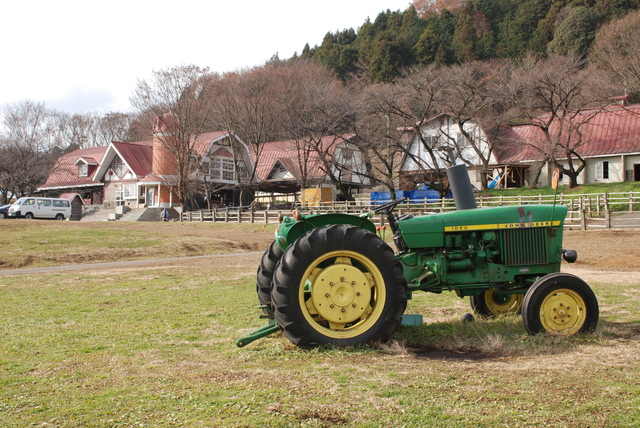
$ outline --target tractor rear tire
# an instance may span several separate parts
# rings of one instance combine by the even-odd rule
[[[522,294],[513,294],[499,293],[497,289],[492,288],[483,290],[480,295],[474,295],[470,296],[470,301],[471,307],[476,314],[482,317],[489,318],[494,318],[500,316],[504,316],[520,314],[524,295]]]
[[[402,267],[391,248],[373,233],[352,225],[327,225],[308,232],[294,242],[284,253],[275,270],[271,295],[275,318],[289,340],[299,346],[331,345],[340,346],[351,346],[388,341],[401,322],[401,318],[407,303],[407,286]]]
[[[265,252],[257,271],[257,277],[256,290],[260,304],[267,307],[272,311],[271,297],[272,279],[275,268],[283,253],[283,252],[275,240]]]
[[[524,298],[522,309],[522,315],[525,328],[529,334],[534,335],[545,331],[551,334],[570,336],[575,334],[592,332],[596,329],[599,317],[599,309],[596,296],[586,282],[573,275],[565,273],[553,273],[545,276],[534,283],[529,289]]]

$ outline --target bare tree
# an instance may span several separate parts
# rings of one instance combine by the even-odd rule
[[[410,128],[413,135],[413,140],[405,153],[406,157],[405,161],[411,164],[420,174],[413,174],[414,181],[429,182],[432,188],[438,191],[443,197],[448,189],[448,183],[443,165],[446,158],[439,150],[440,144],[438,140],[431,137],[426,130],[426,125],[441,113],[442,99],[447,81],[446,76],[447,70],[433,64],[421,69],[407,71],[404,76],[395,82],[397,95],[383,99],[390,116],[394,122],[404,123]]]
[[[302,182],[302,189],[309,178],[309,174],[303,174],[309,166],[309,159],[316,159],[320,169],[335,186],[340,198],[349,198],[349,193],[340,166],[335,164],[333,154],[336,146],[344,141],[343,135],[351,128],[350,124],[353,119],[353,95],[329,70],[309,63],[301,63],[291,76],[286,91],[281,94],[286,102],[285,119],[286,129],[293,137],[296,142],[300,164],[300,169],[303,173]]]
[[[444,86],[444,96],[440,97],[441,108],[452,121],[454,126],[449,129],[442,127],[443,143],[456,151],[459,159],[472,169],[480,166],[482,178],[480,182],[482,189],[486,189],[487,181],[484,177],[488,176],[494,150],[500,142],[498,135],[501,128],[497,125],[501,108],[498,97],[495,91],[497,76],[501,64],[489,62],[468,62],[461,65],[453,66],[447,72],[447,82]]]
[[[592,63],[606,72],[617,82],[623,85],[626,90],[638,97],[640,96],[640,43],[638,43],[638,34],[640,30],[640,12],[634,11],[620,19],[614,20],[606,24],[598,31],[591,56]]]
[[[213,97],[208,95],[209,87],[207,80],[211,78],[210,70],[192,65],[184,65],[153,72],[152,79],[139,81],[131,99],[132,105],[140,112],[142,119],[147,121],[148,129],[161,127],[168,132],[158,135],[166,151],[172,157],[174,172],[161,178],[174,188],[182,207],[188,206],[191,192],[195,185],[193,180],[199,161],[195,146],[198,136],[209,130]]]
[[[7,106],[4,110],[2,117],[0,139],[0,191],[4,200],[11,195],[19,196],[31,194],[45,181],[62,149],[57,145],[59,141],[55,137],[55,114],[46,108],[45,104],[28,101]]]
[[[96,145],[104,145],[114,141],[127,141],[127,136],[129,133],[134,120],[134,116],[130,114],[115,112],[111,112],[101,116],[98,121],[100,140],[96,141]]]
[[[411,133],[407,131],[405,117],[396,114],[400,96],[398,86],[390,84],[377,84],[366,87],[359,99],[356,108],[356,119],[354,123],[354,131],[357,137],[356,142],[364,156],[367,166],[365,175],[374,184],[384,185],[389,191],[392,199],[395,199],[399,184],[399,172],[402,160],[407,152]]]
[[[256,170],[255,166],[260,160],[265,143],[273,140],[281,126],[282,107],[278,95],[287,84],[286,79],[287,75],[285,67],[276,63],[270,63],[241,73],[235,73],[227,75],[215,85],[215,109],[217,122],[233,136],[231,148],[235,159],[236,176],[240,187],[240,204],[245,206],[250,191],[256,184]],[[237,134],[248,146],[251,153],[247,153],[247,148],[236,139]]]
[[[541,158],[547,159],[564,174],[569,177],[569,188],[576,187],[578,175],[585,169],[586,162],[579,152],[585,141],[581,129],[608,105],[610,94],[603,80],[590,70],[585,70],[583,60],[566,57],[555,56],[544,60],[538,60],[528,57],[523,61],[506,68],[501,80],[503,93],[507,96],[511,107],[504,116],[512,121],[517,120],[521,123],[534,127],[538,136],[528,143],[539,152]]]

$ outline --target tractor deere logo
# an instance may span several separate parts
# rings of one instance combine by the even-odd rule
[[[539,221],[537,222],[533,222],[494,224],[467,225],[453,226],[446,226],[444,229],[445,232],[468,231],[481,230],[510,229],[533,228],[559,226],[561,222],[559,221]]]

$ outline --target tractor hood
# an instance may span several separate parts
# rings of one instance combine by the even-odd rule
[[[480,208],[457,211],[441,214],[416,217],[398,222],[408,248],[419,248],[442,247],[444,243],[444,234],[466,232],[508,229],[515,229],[548,227],[561,228],[568,210],[566,206],[560,205],[522,205],[515,206]]]

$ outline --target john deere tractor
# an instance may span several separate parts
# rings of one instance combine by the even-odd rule
[[[431,215],[395,215],[394,210],[404,199],[397,199],[358,216],[345,214],[300,215],[282,218],[276,232],[276,238],[264,255],[257,273],[257,292],[260,303],[271,324],[236,342],[241,346],[280,329],[292,343],[300,346],[329,344],[345,346],[388,341],[400,323],[408,301],[417,290],[435,293],[452,290],[460,297],[468,296],[476,315],[490,317],[521,312],[525,328],[531,335],[543,332],[565,335],[594,331],[599,315],[598,302],[591,288],[580,278],[560,271],[561,261],[574,262],[578,256],[575,251],[562,249],[563,223],[568,210],[564,205],[529,205],[476,208],[473,193],[461,187],[456,192],[463,197],[456,199],[457,211]],[[395,251],[378,235],[371,217],[384,215],[392,231]]]

